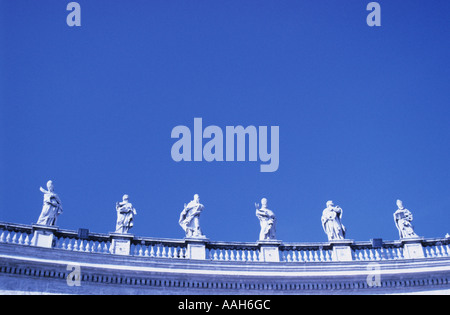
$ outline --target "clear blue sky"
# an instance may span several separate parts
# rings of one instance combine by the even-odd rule
[[[42,208],[42,194],[38,189],[52,179],[65,209],[58,222],[59,228],[76,229],[83,227],[102,234],[114,231],[116,218],[115,204],[126,192],[138,212],[133,233],[140,236],[183,238],[184,234],[177,221],[184,205],[198,192],[205,209],[201,217],[201,227],[208,238],[219,241],[255,241],[260,233],[253,203],[265,196],[278,219],[277,237],[285,242],[327,241],[319,220],[326,201],[331,199],[344,209],[343,222],[348,230],[347,238],[358,240],[399,238],[392,217],[398,198],[413,212],[416,232],[423,237],[441,237],[450,232],[450,87],[450,0],[380,1],[382,27],[368,27],[366,21],[368,0],[201,1],[153,0],[78,1],[81,6],[81,27],[67,27],[66,0],[0,0],[0,221],[29,224],[36,222]],[[275,173],[259,173],[260,162],[174,162],[171,157],[171,129],[178,125],[186,125],[193,130],[194,117],[202,117],[204,126],[280,126],[280,167]]]

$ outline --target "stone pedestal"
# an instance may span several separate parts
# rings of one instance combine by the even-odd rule
[[[343,240],[338,240],[330,241],[330,245],[332,246],[332,260],[335,261],[351,261],[353,260],[351,246],[354,242],[353,240],[349,240],[345,239]]]
[[[111,254],[124,255],[129,255],[130,253],[131,241],[134,237],[135,236],[131,234],[111,233],[110,232],[111,243],[110,252]]]
[[[260,248],[260,261],[269,262],[278,262],[280,261],[279,248],[281,241],[277,240],[260,240],[256,242]]]
[[[401,241],[403,245],[403,250],[404,258],[408,259],[425,258],[424,252],[422,244],[423,238],[409,238],[407,239],[402,239]]]
[[[35,224],[33,225],[32,226],[33,232],[33,236],[31,241],[31,245],[34,246],[49,248],[52,248],[54,244],[54,234],[58,229],[58,227],[53,226],[39,225]]]
[[[206,258],[206,243],[210,240],[205,237],[201,238],[185,238],[185,241],[187,246],[186,257],[190,259],[205,260]]]

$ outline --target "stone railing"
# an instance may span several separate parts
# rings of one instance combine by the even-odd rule
[[[279,241],[261,241],[252,243],[240,242],[219,242],[206,239],[171,239],[144,237],[138,237],[133,235],[112,233],[106,234],[93,233],[82,229],[78,231],[64,230],[53,227],[7,223],[0,222],[0,243],[52,248],[60,250],[94,253],[137,256],[153,258],[180,259],[197,259],[215,261],[242,262],[250,263],[259,262],[308,263],[342,261],[372,261],[446,257],[450,257],[450,238],[430,239],[407,239],[392,241],[373,240],[368,242],[355,242],[351,240],[345,240],[333,242],[299,243],[283,243]]]
[[[208,242],[206,245],[206,258],[211,260],[222,261],[239,261],[246,262],[263,261],[260,253],[260,249],[258,245],[254,243],[234,242]]]

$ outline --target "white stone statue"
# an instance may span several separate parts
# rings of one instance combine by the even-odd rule
[[[414,231],[413,227],[411,223],[413,219],[413,216],[411,212],[407,209],[405,209],[401,200],[397,200],[396,204],[397,204],[398,208],[393,215],[394,217],[395,224],[399,232],[399,235],[400,239],[409,238],[415,238],[419,237]]]
[[[53,183],[50,179],[47,183],[47,190],[46,190],[40,186],[40,191],[44,193],[43,200],[43,205],[41,213],[38,219],[37,224],[51,226],[56,226],[57,216],[63,212],[62,205],[61,201],[58,196],[54,191]]]
[[[194,194],[194,200],[190,201],[187,205],[185,204],[183,209],[180,215],[179,222],[180,225],[183,229],[187,238],[206,238],[202,233],[200,226],[199,219],[200,215],[204,208],[204,206],[200,203],[200,199],[198,194]]]
[[[274,212],[267,208],[267,203],[268,203],[266,198],[262,198],[261,203],[261,209],[259,204],[255,203],[256,211],[256,215],[260,222],[260,227],[261,227],[259,236],[259,240],[271,240],[276,239],[276,218]]]
[[[328,241],[337,240],[341,240],[345,239],[346,230],[345,226],[341,223],[343,211],[339,206],[334,206],[333,201],[329,200],[326,204],[327,208],[324,209],[322,215],[321,219],[323,228],[328,237]]]
[[[125,194],[122,202],[116,202],[117,219],[116,226],[116,233],[127,234],[134,224],[134,216],[137,215],[136,209],[132,205],[129,201],[129,196]]]

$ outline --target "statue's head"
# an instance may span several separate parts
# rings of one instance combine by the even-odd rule
[[[124,195],[123,196],[123,201],[128,201],[129,200],[129,196],[126,194]]]
[[[326,206],[329,207],[334,205],[333,201],[331,200],[330,200],[326,202]]]
[[[403,204],[401,200],[397,200],[396,203],[399,209],[403,209],[403,207],[404,209]]]
[[[268,200],[266,198],[262,198],[261,201],[262,207],[266,207],[268,203]]]
[[[194,196],[194,201],[198,203],[200,200],[199,196],[200,195],[196,194]]]
[[[53,192],[54,188],[52,180],[49,180],[47,183],[47,189],[52,192]]]

